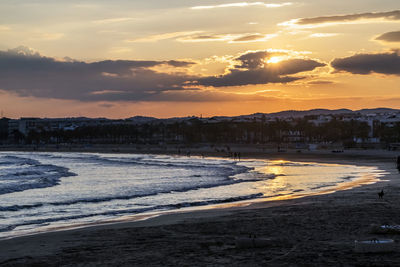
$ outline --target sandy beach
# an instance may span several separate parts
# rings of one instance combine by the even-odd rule
[[[197,211],[170,213],[145,220],[122,222],[46,233],[0,241],[0,265],[5,266],[174,266],[357,266],[394,266],[400,264],[400,235],[387,234],[381,235],[371,233],[371,225],[400,225],[400,175],[394,163],[395,152],[383,151],[357,151],[334,154],[327,152],[257,153],[249,151],[242,154],[246,157],[257,158],[275,158],[304,161],[353,164],[367,166],[376,166],[387,172],[380,182],[334,193],[277,201],[265,201],[235,206],[230,205]],[[354,252],[354,241],[373,238],[390,238],[396,241],[397,252],[378,254],[360,254]],[[269,239],[269,245],[262,248],[238,248],[234,239],[250,235]],[[378,199],[378,193],[383,189],[385,193],[383,199]]]

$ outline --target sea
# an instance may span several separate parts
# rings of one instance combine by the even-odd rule
[[[360,184],[356,181],[376,181],[384,174],[378,167],[352,165],[253,159],[237,160],[226,158],[162,155],[134,154],[13,152],[12,152],[0,152],[0,239],[71,227],[101,223],[131,216],[152,214],[185,209],[198,209],[218,204],[239,203],[245,201],[270,200],[303,196],[334,191],[349,185]]]

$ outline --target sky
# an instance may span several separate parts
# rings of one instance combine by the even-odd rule
[[[138,115],[159,117],[236,115],[287,110],[304,110],[318,108],[336,109],[341,108],[357,109],[383,107],[400,108],[400,4],[398,0],[345,0],[328,1],[306,0],[295,1],[175,0],[116,0],[112,1],[100,0],[1,0],[0,5],[0,109],[3,115],[10,118],[29,117],[93,117],[126,118]]]

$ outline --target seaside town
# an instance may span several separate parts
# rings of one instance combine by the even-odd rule
[[[198,144],[202,143],[215,144],[277,144],[284,148],[306,149],[311,150],[319,148],[376,148],[394,150],[400,148],[400,111],[395,109],[382,109],[368,109],[353,111],[344,109],[332,110],[286,111],[268,114],[260,113],[231,117],[212,117],[206,118],[194,116],[190,117],[160,119],[149,117],[136,116],[131,118],[117,120],[102,118],[28,118],[12,119],[4,118],[0,119],[0,144],[5,145],[88,144],[143,144],[156,145],[179,144]]]

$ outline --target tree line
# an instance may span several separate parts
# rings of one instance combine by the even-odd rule
[[[13,142],[29,144],[53,144],[68,143],[91,144],[161,144],[226,143],[249,144],[284,143],[318,143],[325,142],[329,143],[340,142],[348,146],[352,146],[356,140],[366,140],[370,137],[378,137],[383,143],[400,142],[400,123],[390,126],[378,123],[372,128],[365,122],[354,120],[345,121],[335,118],[328,122],[318,125],[311,123],[307,117],[290,121],[278,119],[269,122],[264,119],[245,122],[226,121],[209,123],[197,118],[179,122],[172,123],[156,122],[137,125],[124,123],[93,126],[85,126],[79,127],[74,130],[32,130],[25,136],[17,132],[13,133]]]

